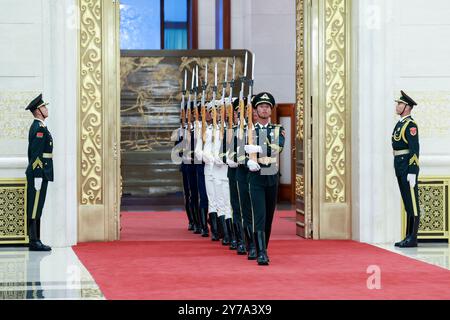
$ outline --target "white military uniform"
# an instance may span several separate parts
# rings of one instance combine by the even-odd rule
[[[216,212],[217,214],[218,210],[217,199],[216,200],[215,192],[213,172],[214,162],[213,154],[212,131],[212,123],[206,127],[206,138],[205,143],[203,146],[203,160],[205,163],[204,174],[205,172],[205,182],[208,199],[208,209],[209,213]]]
[[[215,138],[213,146],[214,150],[214,161],[213,172],[215,192],[215,196],[217,200],[218,208],[218,217],[224,215],[226,219],[232,218],[232,209],[230,200],[230,196],[229,183],[227,175],[228,169],[228,165],[222,161],[223,159],[223,153],[222,149],[223,145],[223,140],[220,139],[220,130],[219,125],[216,131],[215,129]]]

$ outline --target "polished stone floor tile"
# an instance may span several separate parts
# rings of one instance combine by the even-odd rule
[[[0,299],[105,299],[99,288],[89,273],[79,260],[71,248],[55,248],[50,252],[31,252],[26,248],[2,247],[0,250]]]
[[[447,243],[419,243],[419,246],[415,248],[399,248],[394,246],[394,244],[377,244],[376,246],[405,256],[441,267],[450,270],[450,245]]]

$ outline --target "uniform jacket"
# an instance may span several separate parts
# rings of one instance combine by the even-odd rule
[[[410,174],[419,174],[419,136],[418,127],[415,121],[409,116],[404,119],[399,121],[395,127],[392,136],[392,146],[394,151],[403,150],[409,150],[409,154],[394,156],[394,167],[396,176],[400,176]]]
[[[49,181],[53,181],[54,175],[52,154],[53,148],[53,139],[47,127],[39,120],[35,119],[30,127],[28,141],[29,139],[28,152],[28,166],[25,172],[27,177],[42,178]]]
[[[284,132],[284,128],[280,125],[270,123],[264,127],[257,123],[255,125],[256,145],[261,145],[263,153],[257,153],[257,160],[262,170],[255,172],[250,172],[248,178],[249,183],[270,186],[277,184],[279,179],[279,156],[284,146],[285,141]]]

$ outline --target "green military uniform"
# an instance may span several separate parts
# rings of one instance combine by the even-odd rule
[[[250,197],[248,180],[249,170],[246,165],[248,158],[245,152],[245,147],[248,129],[245,123],[242,135],[240,132],[240,125],[239,123],[236,129],[237,133],[236,144],[236,159],[238,163],[238,167],[236,170],[236,177],[239,200],[240,210],[242,217],[244,229],[246,248],[248,253],[247,256],[249,260],[255,260],[257,257],[256,246],[253,229],[253,215]],[[244,97],[244,103],[246,106],[247,102]]]
[[[399,121],[395,127],[392,136],[392,145],[394,152],[394,167],[401,195],[407,216],[407,228],[406,237],[403,241],[396,243],[396,246],[403,247],[413,247],[417,246],[417,236],[420,219],[420,213],[417,178],[419,173],[419,139],[418,126],[411,116],[409,115]],[[407,104],[412,107],[417,104],[401,90],[402,97],[396,102]],[[416,179],[415,187],[411,187],[407,176],[415,175]]]
[[[244,255],[247,253],[244,229],[244,220],[239,199],[238,182],[236,177],[238,168],[229,166],[227,175],[229,182],[230,196],[230,200],[233,212],[233,223],[234,233],[236,237],[237,245],[237,254]],[[238,165],[238,160],[237,149],[238,139],[237,135],[239,127],[235,124],[232,129],[228,134],[232,133],[232,137],[224,140],[227,144],[226,148],[227,150],[228,158]],[[237,98],[233,103],[233,108],[235,112],[239,110],[239,101]],[[244,99],[244,103],[246,103],[246,99]]]
[[[284,146],[284,130],[282,126],[269,123],[264,126],[259,123],[255,123],[256,145],[262,147],[262,152],[257,153],[257,162],[261,169],[257,171],[250,171],[248,178],[249,190],[254,220],[253,230],[255,234],[258,254],[258,264],[267,265],[269,261],[266,250],[268,246],[277,199],[279,180],[279,154],[282,150]],[[260,104],[268,104],[273,108],[276,102],[270,93],[264,92],[255,96],[252,104],[255,109]]]
[[[29,131],[28,162],[28,166],[26,170],[27,184],[27,208],[28,230],[30,241],[30,250],[35,251],[49,251],[51,248],[42,244],[40,240],[40,222],[47,192],[48,182],[53,180],[53,162],[52,158],[53,144],[52,136],[43,121],[35,119],[32,124]],[[42,93],[30,103],[26,110],[34,111],[47,104],[42,101]],[[35,185],[35,178],[41,178],[42,182],[40,190],[36,190]]]

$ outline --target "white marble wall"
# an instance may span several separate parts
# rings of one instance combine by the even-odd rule
[[[77,52],[77,23],[75,0],[0,0],[0,85],[0,103],[3,103],[2,107],[9,106],[8,118],[0,119],[1,123],[14,123],[18,124],[10,130],[9,137],[0,136],[0,178],[9,177],[22,178],[27,164],[27,142],[28,128],[32,120],[31,114],[23,110],[29,100],[38,93],[42,92],[45,100],[50,102],[49,109],[50,116],[47,122],[54,139],[54,158],[55,180],[49,187],[42,222],[42,241],[56,247],[69,246],[76,243],[77,226],[76,199],[76,154]]]
[[[273,93],[279,103],[295,103],[295,63],[296,55],[295,51],[296,35],[295,4],[295,0],[231,0],[231,49],[248,49],[256,55],[255,76],[255,92],[262,91],[269,91]]]
[[[353,239],[373,243],[392,242],[400,239],[401,231],[401,221],[400,212],[401,200],[394,173],[392,151],[390,143],[392,130],[398,118],[394,113],[395,107],[394,99],[399,97],[399,92],[402,88],[420,104],[413,112],[413,116],[418,123],[421,146],[421,176],[450,175],[450,149],[444,146],[450,145],[450,61],[447,56],[450,51],[450,43],[444,39],[450,39],[450,26],[447,19],[450,12],[450,2],[445,0],[430,0],[425,3],[419,0],[354,0],[354,24],[353,121],[352,136],[353,142]]]

